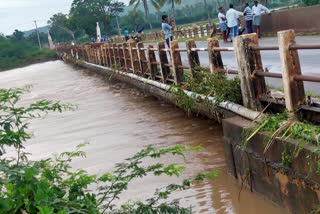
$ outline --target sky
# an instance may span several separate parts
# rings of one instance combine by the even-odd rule
[[[67,14],[71,6],[72,0],[0,0],[0,33],[4,33],[6,35],[10,35],[16,29],[23,31],[34,29],[35,27],[34,21],[36,20],[38,27],[45,26],[50,17],[55,14],[60,12]],[[118,0],[128,4],[129,0]]]

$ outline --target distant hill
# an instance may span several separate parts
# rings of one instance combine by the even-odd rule
[[[43,33],[47,34],[49,32],[50,26],[50,25],[41,27],[38,28],[39,32],[39,33]],[[35,33],[35,29],[31,29],[33,30],[25,31],[24,32],[24,36],[27,37],[33,33],[34,31]]]

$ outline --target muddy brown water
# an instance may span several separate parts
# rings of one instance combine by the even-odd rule
[[[221,140],[222,134],[221,127],[212,121],[193,117],[187,117],[183,111],[120,83],[111,83],[98,76],[88,74],[83,70],[76,69],[59,61],[44,63],[0,73],[0,88],[21,87],[28,85],[32,85],[31,93],[24,95],[22,103],[26,104],[41,99],[59,100],[77,105],[78,109],[72,112],[56,113],[50,114],[44,119],[33,120],[30,129],[35,137],[26,144],[27,151],[32,153],[31,159],[47,158],[53,153],[73,150],[79,143],[88,142],[91,143],[84,149],[87,153],[87,159],[75,159],[73,168],[82,168],[92,173],[101,174],[108,171],[112,171],[115,164],[132,155],[148,145],[153,144],[159,147],[170,146],[177,144],[192,146],[202,144],[204,150],[194,153],[188,153],[186,163],[179,159],[169,157],[165,158],[164,163],[176,162],[187,166],[186,170],[180,178],[156,177],[149,176],[141,180],[135,181],[123,196],[123,200],[130,199],[143,199],[152,195],[156,187],[161,187],[167,184],[182,181],[183,178],[195,176],[198,172],[220,169],[219,178],[212,181],[207,181],[183,192],[176,193],[173,197],[180,200],[181,204],[187,206],[193,206],[194,213],[223,214],[282,214],[286,212],[261,196],[244,189],[241,194],[240,202],[237,197],[241,186],[226,173],[223,145]]]

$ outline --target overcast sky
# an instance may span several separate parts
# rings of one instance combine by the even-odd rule
[[[23,31],[33,29],[35,26],[33,21],[36,20],[39,27],[47,25],[47,21],[52,15],[60,12],[63,13],[68,13],[71,6],[72,0],[0,0],[0,33],[4,33],[6,35],[10,34],[16,29]],[[129,0],[118,0],[128,4]]]

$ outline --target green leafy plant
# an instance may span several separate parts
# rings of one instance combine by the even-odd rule
[[[196,68],[192,75],[189,73],[185,73],[185,82],[181,86],[173,85],[173,93],[177,98],[177,105],[182,108],[185,109],[188,114],[191,114],[194,110],[196,104],[204,104],[210,106],[216,106],[225,101],[229,101],[241,104],[242,100],[241,95],[240,84],[240,80],[236,77],[232,79],[228,79],[227,74],[223,72],[219,72],[211,73],[209,69],[200,67]],[[183,90],[188,90],[195,93],[206,96],[204,99],[198,96],[194,96],[190,97]],[[208,100],[208,97],[214,97],[215,101],[213,102]]]
[[[122,162],[115,165],[114,172],[106,173],[101,176],[92,175],[83,170],[73,170],[71,166],[72,160],[79,157],[85,158],[86,154],[81,149],[85,144],[79,145],[75,151],[61,153],[45,160],[33,161],[28,160],[28,155],[23,152],[24,145],[31,136],[27,131],[30,119],[42,117],[53,111],[73,110],[74,106],[46,100],[36,102],[25,107],[21,107],[18,102],[27,89],[0,89],[0,144],[1,148],[0,163],[0,213],[38,213],[42,214],[97,213],[173,213],[191,213],[191,209],[179,206],[179,200],[167,201],[172,192],[183,190],[207,178],[212,179],[217,176],[217,171],[200,174],[191,179],[186,179],[180,184],[171,184],[156,190],[154,196],[142,201],[136,201],[132,200],[120,206],[117,206],[120,195],[126,191],[130,182],[148,175],[161,176],[161,175],[178,176],[184,171],[185,166],[172,163],[167,165],[157,162],[147,165],[145,160],[156,159],[160,160],[169,155],[178,156],[185,160],[185,153],[199,150],[202,146],[190,147],[179,145],[168,148],[157,148],[153,146],[149,146]],[[17,155],[17,159],[2,158],[6,146],[15,148]],[[91,184],[98,185],[97,190],[93,192],[88,189]]]

